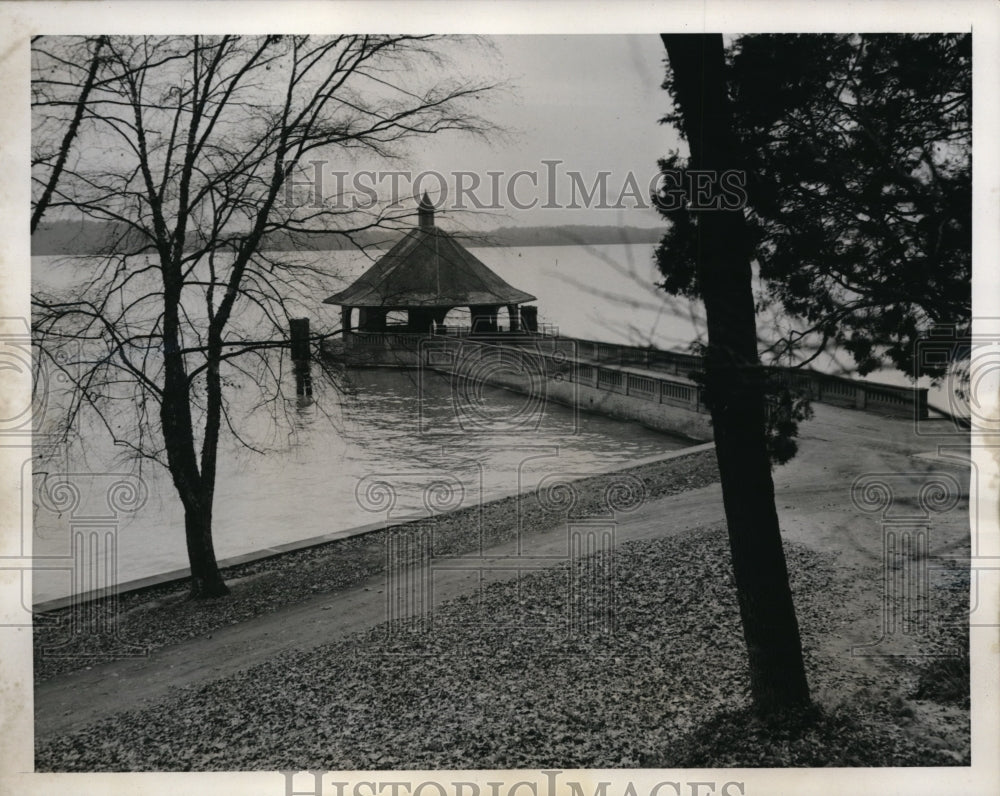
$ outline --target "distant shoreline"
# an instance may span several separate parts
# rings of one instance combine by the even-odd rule
[[[663,235],[664,229],[631,226],[597,225],[560,225],[552,226],[501,227],[483,232],[456,233],[467,247],[507,247],[656,244]],[[110,252],[118,254],[146,250],[141,239],[119,225],[89,221],[70,222],[69,221],[43,223],[32,237],[31,256],[90,256]],[[322,231],[306,234],[281,234],[266,236],[261,248],[267,251],[336,251],[369,248],[379,249],[390,248],[401,236],[393,229],[377,229],[355,234],[352,241],[335,231]]]

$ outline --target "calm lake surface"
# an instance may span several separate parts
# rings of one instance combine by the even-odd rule
[[[429,496],[435,508],[459,508],[535,486],[544,476],[587,474],[617,469],[631,462],[684,447],[688,442],[640,426],[548,404],[512,428],[509,420],[525,406],[525,398],[500,389],[485,389],[473,423],[444,375],[418,381],[414,371],[360,369],[349,371],[340,391],[324,390],[312,407],[287,406],[278,426],[241,428],[239,433],[269,448],[264,456],[240,447],[231,436],[222,442],[214,516],[216,555],[225,558],[359,526],[423,514]],[[564,334],[615,342],[657,341],[663,348],[685,345],[696,331],[697,319],[686,306],[669,305],[649,288],[654,278],[650,246],[479,248],[475,254],[508,281],[537,296],[541,321],[556,324]],[[115,581],[122,582],[186,567],[182,510],[167,472],[155,464],[128,462],[98,427],[92,427],[58,460],[36,465],[34,505],[25,508],[34,517],[34,556],[69,556],[72,527],[108,510],[104,496],[115,478],[102,474],[127,473],[140,480],[147,494],[141,509],[118,512]],[[294,254],[329,267],[329,277],[315,287],[315,305],[304,299],[302,309],[317,330],[339,324],[339,309],[320,302],[364,271],[370,261],[349,252]],[[87,260],[33,258],[33,284],[64,289],[86,269]],[[44,474],[70,473],[81,494],[77,509],[38,499]],[[35,573],[32,599],[38,602],[70,594],[74,589],[68,570]],[[389,483],[394,494],[388,505],[377,483]]]

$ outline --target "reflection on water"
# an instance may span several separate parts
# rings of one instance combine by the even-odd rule
[[[485,387],[472,397],[454,392],[449,376],[385,369],[349,370],[340,393],[323,393],[315,405],[292,409],[293,437],[283,452],[257,456],[229,441],[220,461],[214,515],[217,556],[224,558],[350,528],[468,506],[536,485],[546,475],[591,473],[614,469],[631,461],[684,447],[687,442],[634,424],[574,411],[571,407],[535,400],[498,388]],[[149,493],[144,506],[133,514],[122,514],[117,539],[117,580],[121,582],[186,567],[183,515],[166,470],[145,465],[140,473]],[[73,511],[35,502],[34,555],[68,555]],[[35,575],[34,600],[38,602],[71,593],[69,572],[42,572]],[[92,471],[103,453],[87,448]],[[103,498],[97,494],[85,496],[88,505]]]

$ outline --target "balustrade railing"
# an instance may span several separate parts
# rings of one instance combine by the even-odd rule
[[[526,332],[469,337],[469,327],[450,327],[434,335],[389,331],[381,333],[356,332],[346,337],[351,348],[418,350],[422,340],[450,341],[457,345],[475,344],[490,349],[516,351],[521,355],[540,357],[547,375],[595,388],[706,413],[700,385],[691,381],[690,374],[703,368],[702,358],[697,355]],[[806,370],[770,366],[767,377],[799,391],[814,401],[911,417],[927,418],[927,390],[858,380]],[[620,368],[642,367],[646,372],[637,374]],[[664,378],[648,371],[664,372]],[[680,378],[666,378],[666,373]]]
[[[806,370],[781,367],[767,367],[769,377],[800,391],[814,401],[913,417],[923,419],[927,417],[927,389],[865,381]],[[573,338],[562,338],[575,348],[576,354],[581,359],[591,360],[595,367],[603,364],[630,365],[686,377],[703,368],[703,359],[698,355]],[[693,391],[666,386],[670,402],[678,401],[686,406]],[[637,386],[636,393],[642,392]]]

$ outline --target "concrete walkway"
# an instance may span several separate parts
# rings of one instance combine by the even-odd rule
[[[968,535],[968,471],[960,461],[919,458],[916,454],[937,453],[937,444],[961,445],[962,439],[916,437],[910,422],[817,404],[814,419],[803,425],[799,455],[788,465],[775,469],[776,502],[785,538],[822,551],[835,551],[843,567],[878,566],[883,554],[879,515],[862,512],[851,504],[851,484],[863,474],[891,474],[897,502],[911,501],[930,472],[947,471],[961,486],[957,508],[936,518],[930,555],[942,555],[962,545]],[[314,648],[386,621],[386,576],[382,574],[349,589],[320,595],[202,637],[153,651],[148,657],[116,661],[46,681],[35,688],[35,730],[37,736],[65,732],[122,711],[150,706],[179,687],[202,684],[265,661],[284,650]],[[715,485],[647,502],[634,512],[616,517],[616,543],[680,533],[724,521],[720,486]],[[532,534],[525,550],[532,560],[512,555],[510,542],[487,552],[491,580],[516,577],[520,571],[547,565],[567,556],[567,532],[565,524]],[[468,556],[434,561],[433,595],[435,603],[478,590],[480,579]],[[865,641],[865,632],[853,641]],[[951,427],[941,420],[942,431]],[[877,593],[868,596],[877,604]]]

